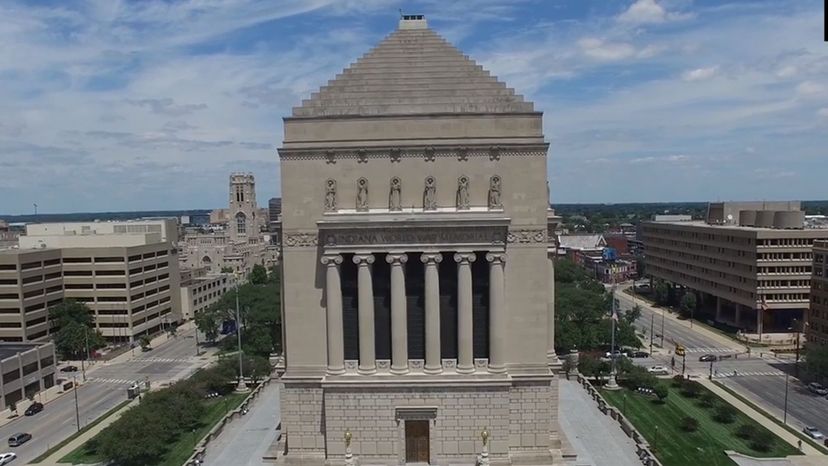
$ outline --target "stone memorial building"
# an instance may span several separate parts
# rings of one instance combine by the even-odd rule
[[[560,458],[557,416],[557,383],[550,368],[554,355],[553,265],[548,230],[550,218],[547,181],[547,146],[542,133],[542,113],[427,27],[420,15],[402,17],[398,29],[298,107],[284,121],[284,142],[279,151],[281,162],[283,261],[283,313],[286,368],[282,396],[283,462],[289,464],[344,464],[347,432],[353,457],[360,464],[473,464],[483,448],[481,433],[486,428],[492,464],[553,464]]]

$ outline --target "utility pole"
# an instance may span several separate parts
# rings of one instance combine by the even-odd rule
[[[241,329],[241,324],[239,304],[239,298],[240,280],[237,278],[236,289],[236,295],[235,299],[236,309],[236,327],[238,342],[239,364],[239,381],[236,390],[238,392],[246,392],[249,390],[244,380],[243,367],[243,359]]]
[[[76,415],[77,431],[79,432],[81,428],[80,426],[79,409],[77,391],[77,387],[76,376],[73,376],[73,386],[74,396]]]
[[[662,316],[661,323],[661,346],[663,349],[664,345],[664,337],[665,319],[664,310],[662,307],[661,312],[661,318]]]
[[[783,417],[783,424],[787,425],[787,411],[788,403],[789,381],[789,375],[786,371],[785,376],[785,389]]]
[[[619,389],[616,378],[616,363],[615,342],[616,322],[618,317],[616,307],[616,287],[615,272],[614,268],[611,268],[612,280],[611,296],[612,300],[611,317],[611,345],[610,358],[611,368],[609,380],[605,387],[607,390],[615,390]]]
[[[649,348],[650,356],[652,357],[653,350],[654,330],[654,314],[651,314],[651,318],[650,337],[650,341]]]

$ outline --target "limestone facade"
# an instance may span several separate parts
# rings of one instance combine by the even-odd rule
[[[282,398],[284,464],[344,464],[346,430],[352,435],[351,451],[362,464],[473,463],[481,450],[481,430],[488,429],[493,464],[552,464],[559,455],[557,416],[557,384],[549,365],[554,358],[554,244],[550,244],[548,195],[546,186],[547,146],[542,133],[542,114],[428,28],[421,17],[405,17],[399,29],[285,118],[285,140],[281,148],[283,313],[286,368]]]

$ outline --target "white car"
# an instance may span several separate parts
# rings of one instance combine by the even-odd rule
[[[16,459],[16,454],[11,452],[6,452],[8,453],[4,453],[0,454],[0,465],[4,465],[8,464],[15,459]]]
[[[820,440],[824,438],[824,434],[820,431],[815,427],[814,427],[807,426],[803,428],[803,432],[810,437],[816,440]]]
[[[666,367],[662,366],[652,366],[647,369],[649,373],[656,375],[669,375],[669,371]]]

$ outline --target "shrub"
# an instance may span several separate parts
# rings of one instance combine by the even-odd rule
[[[770,451],[773,446],[774,438],[772,434],[768,431],[763,429],[757,429],[753,437],[749,443],[750,448],[757,451],[764,452]]]
[[[689,398],[694,398],[698,396],[702,391],[701,385],[697,382],[688,380],[683,383],[681,394]]]
[[[736,416],[736,409],[728,404],[720,404],[716,409],[716,411],[713,417],[718,422],[726,424],[734,421]]]
[[[716,396],[709,392],[705,392],[701,395],[699,404],[706,408],[711,408],[715,406],[717,400]]]
[[[687,416],[682,418],[680,422],[680,428],[686,432],[695,432],[699,427],[699,421],[692,417]]]
[[[681,388],[683,385],[685,380],[683,376],[681,375],[676,375],[672,378],[673,382],[673,386],[677,388]]]
[[[743,424],[737,428],[735,433],[738,438],[745,439],[750,439],[754,437],[759,430],[755,425],[749,424]]]
[[[657,383],[654,388],[654,392],[657,397],[661,403],[664,403],[669,394],[669,390],[667,386],[663,383]]]

